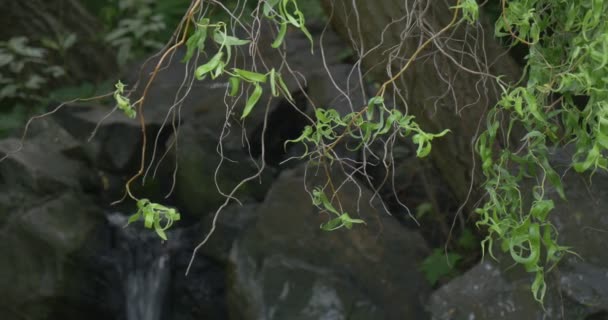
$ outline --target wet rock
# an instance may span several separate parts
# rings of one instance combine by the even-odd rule
[[[240,286],[231,292],[232,310],[232,319],[318,319],[335,320],[358,319],[385,319],[382,308],[375,303],[347,277],[336,273],[335,270],[309,264],[297,258],[291,258],[278,254],[268,256],[263,259],[261,266],[256,266],[254,260],[236,259],[242,265],[237,265],[232,280]],[[238,245],[233,248],[232,255],[236,256],[240,254]]]
[[[601,310],[608,313],[608,253],[606,249],[606,239],[608,239],[608,218],[604,209],[608,206],[608,174],[598,171],[591,177],[577,174],[571,171],[562,176],[562,182],[565,187],[567,201],[559,199],[554,193],[556,208],[550,214],[550,219],[557,228],[559,244],[570,247],[577,255],[567,255],[560,265],[560,282],[563,293],[571,299],[587,307],[589,313]]]
[[[288,315],[294,319],[347,319],[351,311],[361,318],[405,318],[418,319],[426,317],[422,304],[430,289],[417,267],[422,259],[429,251],[420,235],[402,227],[373,201],[371,192],[348,181],[340,186],[339,197],[345,211],[355,218],[363,218],[367,225],[357,225],[351,230],[322,231],[318,226],[329,217],[318,212],[304,188],[303,167],[292,170],[284,171],[272,187],[264,202],[258,209],[256,222],[233,247],[231,254],[232,269],[228,286],[230,294],[230,309],[244,311],[234,319],[281,319],[277,314]],[[310,311],[323,293],[331,296],[326,305],[319,306],[318,313]],[[321,178],[311,176],[309,188],[322,182]],[[336,174],[335,184],[344,179],[342,175]]]
[[[200,127],[185,126],[178,132],[177,157],[173,155],[169,156],[170,159],[177,159],[177,169],[175,191],[175,197],[176,205],[189,217],[202,217],[215,211],[238,184],[245,179],[257,175],[260,170],[260,164],[239,146],[224,145],[221,151],[223,155],[218,154],[217,134]],[[272,170],[267,167],[259,176],[243,184],[235,194],[235,198],[242,199],[249,197],[260,200],[265,196],[273,177]]]
[[[192,249],[192,244],[196,244],[196,240],[200,234],[196,228],[196,237],[182,239],[187,246],[176,252],[172,257],[172,267],[171,290],[168,303],[169,315],[162,319],[181,320],[206,319],[213,320],[223,320],[228,319],[228,312],[226,302],[226,290],[225,283],[226,273],[225,264],[219,263],[214,259],[210,259],[202,255],[198,256],[188,275],[184,275],[191,257]]]
[[[53,115],[54,119],[74,137],[78,138],[90,163],[97,168],[113,172],[123,172],[128,171],[135,172],[141,156],[142,134],[138,119],[130,119],[119,111],[112,112],[112,108],[101,105],[92,105],[75,104],[65,106]],[[146,118],[146,129],[149,151],[152,151],[156,137],[161,125],[159,122]],[[165,135],[158,145],[164,146]]]
[[[589,306],[592,310],[596,309],[606,311],[608,311],[608,270],[604,267],[598,267],[591,264],[582,263],[579,261],[575,262],[571,260],[560,270],[559,279],[562,290],[567,296],[585,306]]]
[[[80,163],[70,159],[57,152],[52,152],[51,148],[36,144],[27,141],[22,144],[19,139],[8,139],[0,141],[0,157],[10,154],[4,161],[0,162],[0,184],[11,190],[18,188],[41,195],[54,194],[67,189],[72,190],[77,190],[81,186],[80,182],[87,170]]]
[[[546,312],[533,298],[528,285],[531,280],[529,276],[518,274],[518,279],[510,279],[504,275],[499,266],[490,262],[484,262],[451,281],[432,294],[429,304],[429,309],[432,314],[432,319],[514,319],[557,319],[561,308],[556,309],[555,298],[549,294],[546,298]]]
[[[81,266],[71,265],[71,255],[81,249],[88,240],[91,232],[100,226],[103,216],[94,201],[84,193],[92,174],[83,164],[65,156],[76,146],[68,133],[51,121],[42,121],[32,132],[31,138],[21,143],[16,139],[0,140],[0,153],[10,155],[0,163],[0,254],[4,257],[0,262],[0,297],[7,298],[0,302],[0,312],[9,318],[48,319],[62,303],[73,307],[83,301],[75,291],[70,289],[76,285],[72,276]],[[49,130],[49,137],[42,137],[42,132],[35,134],[39,130]]]
[[[69,157],[73,156],[76,157],[81,151],[81,143],[76,139],[55,120],[50,115],[31,122],[27,135],[27,139],[28,143],[34,144],[49,150],[61,153]]]
[[[0,312],[9,318],[48,319],[50,313],[55,309],[57,300],[67,297],[74,293],[65,289],[73,279],[68,264],[70,255],[80,249],[87,240],[90,232],[98,226],[103,218],[100,212],[89,199],[72,192],[67,192],[60,195],[39,199],[37,203],[27,203],[30,208],[1,213],[9,217],[1,224],[0,241],[0,254],[4,257],[0,261],[0,296],[4,297],[0,305]]]
[[[206,245],[202,246],[199,252],[202,255],[207,256],[215,260],[224,263],[228,262],[230,252],[234,242],[242,233],[248,227],[255,222],[257,215],[257,209],[260,204],[245,200],[242,205],[235,203],[228,206],[220,211],[216,223],[216,229]],[[213,221],[215,217],[214,214],[209,214],[203,220],[198,231],[197,241],[202,241],[203,237],[207,234],[212,227]]]

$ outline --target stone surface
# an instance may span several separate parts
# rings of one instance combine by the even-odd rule
[[[221,210],[216,223],[216,228],[213,234],[210,238],[207,244],[200,248],[200,253],[222,263],[227,263],[229,259],[229,255],[234,242],[251,224],[255,222],[259,205],[251,200],[244,199],[243,205],[234,203]],[[197,228],[198,234],[197,241],[201,241],[211,228],[213,223],[214,215],[209,213],[202,221],[199,228]]]
[[[545,313],[537,302],[533,298],[529,289],[530,277],[525,275],[521,276],[516,280],[506,278],[499,266],[490,262],[483,262],[462,275],[454,279],[433,293],[429,302],[429,309],[432,314],[432,319],[472,319],[557,319],[559,309],[552,308],[556,305],[552,295],[547,295],[546,300],[547,307]]]
[[[179,131],[177,155],[171,154],[168,158],[177,160],[177,172],[174,198],[177,206],[189,217],[202,217],[214,211],[224,202],[226,198],[241,181],[249,177],[257,175],[259,169],[257,161],[249,156],[246,151],[238,147],[232,148],[229,144],[223,147],[223,159],[218,152],[217,135],[201,127],[185,126]],[[273,178],[272,169],[267,168],[258,177],[242,185],[234,196],[241,199],[251,197],[262,200]]]
[[[142,133],[138,119],[130,119],[118,110],[113,111],[110,107],[99,105],[70,104],[65,106],[52,116],[68,132],[79,140],[88,159],[95,167],[112,172],[136,172],[141,155]],[[146,118],[146,128],[148,148],[150,154],[157,134],[161,126],[162,122]],[[166,135],[158,144],[162,148]]]
[[[9,217],[1,226],[0,237],[0,254],[4,257],[0,261],[0,284],[0,312],[9,319],[25,316],[29,319],[46,319],[55,307],[54,300],[71,294],[65,288],[72,279],[70,270],[67,266],[70,255],[80,249],[87,240],[89,234],[103,219],[101,213],[89,199],[72,192],[67,192],[58,196],[38,199],[39,203],[27,203],[31,208],[1,213]]]
[[[550,213],[550,219],[558,229],[558,240],[560,244],[570,247],[577,255],[567,255],[560,265],[560,271],[558,275],[563,293],[569,298],[587,307],[588,313],[599,311],[608,312],[608,253],[606,249],[606,242],[608,238],[608,216],[605,209],[608,205],[608,174],[598,171],[591,177],[577,174],[571,171],[562,176],[562,182],[565,187],[567,201],[559,199],[555,193],[552,194],[556,202],[556,209]]]
[[[289,315],[294,319],[347,319],[351,312],[361,319],[377,317],[390,319],[397,318],[417,319],[426,317],[422,304],[430,289],[417,267],[429,250],[418,233],[403,228],[371,199],[372,194],[364,188],[360,189],[349,181],[340,186],[339,197],[345,211],[355,218],[363,218],[367,224],[354,226],[352,230],[323,231],[318,226],[329,217],[317,211],[304,189],[303,168],[293,170],[284,171],[272,187],[264,202],[259,208],[256,222],[233,247],[231,254],[232,270],[228,287],[230,296],[230,309],[243,311],[233,319],[283,319],[277,315]],[[326,305],[320,306],[317,313],[310,311],[323,294],[331,296]],[[309,188],[322,182],[320,177],[311,177]],[[343,179],[342,175],[336,174],[335,184]]]
[[[79,163],[69,159],[61,154],[47,149],[43,146],[26,142],[22,144],[18,139],[8,139],[0,141],[0,157],[10,153],[10,156],[0,163],[0,183],[10,189],[20,188],[40,195],[53,194],[66,189],[77,190],[80,186],[79,173],[83,173],[84,167]]]

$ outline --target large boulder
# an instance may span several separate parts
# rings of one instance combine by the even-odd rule
[[[110,107],[98,104],[72,104],[64,106],[54,113],[53,117],[61,126],[81,143],[84,156],[94,167],[111,172],[123,172],[136,173],[141,156],[142,134],[139,120],[126,117],[120,110],[114,110]],[[156,137],[162,122],[146,118],[146,128],[148,152],[152,151]],[[156,144],[162,148],[164,144],[164,139]],[[162,149],[157,151],[162,153]]]
[[[340,185],[338,196],[343,207],[352,217],[364,219],[367,225],[357,225],[351,230],[322,231],[318,226],[329,218],[314,206],[306,192],[303,167],[282,172],[257,211],[257,220],[233,246],[231,254],[231,271],[228,285],[230,310],[236,310],[233,319],[346,319],[396,318],[417,319],[426,317],[422,304],[431,289],[418,269],[419,263],[428,253],[428,248],[419,233],[405,229],[373,199],[373,193],[344,179],[343,175],[335,174],[334,184]],[[313,186],[324,183],[320,177],[310,176],[307,182],[309,191]]]
[[[74,287],[69,256],[80,249],[87,243],[90,232],[100,225],[103,215],[88,198],[68,190],[60,195],[47,197],[27,204],[31,207],[0,213],[8,218],[1,224],[0,241],[0,253],[4,258],[0,260],[0,294],[3,298],[0,304],[0,312],[10,319],[17,319],[27,315],[27,319],[47,319],[57,306],[58,301],[65,299],[78,299],[75,292],[70,292],[65,288]]]
[[[560,200],[554,191],[552,195],[556,202],[556,208],[550,214],[551,221],[557,227],[559,244],[570,247],[577,255],[567,255],[560,266],[558,275],[560,288],[565,296],[581,305],[585,306],[588,313],[603,311],[608,313],[608,253],[606,249],[606,242],[608,238],[608,218],[605,209],[608,205],[608,173],[598,171],[591,176],[577,174],[570,170],[562,178],[562,182],[565,187],[567,200]]]
[[[530,276],[516,270],[508,274],[497,264],[487,261],[479,264],[464,274],[452,280],[432,294],[428,306],[434,320],[469,319],[503,319],[507,320],[526,319],[560,319],[562,310],[559,306],[561,302],[554,291],[550,291],[545,298],[545,310],[533,299],[529,286],[532,280]]]
[[[66,146],[46,144],[39,145],[26,140],[22,146],[18,140],[8,139],[0,142],[1,155],[10,155],[0,163],[0,254],[3,258],[0,263],[0,312],[8,319],[49,319],[56,308],[57,304],[66,299],[79,299],[76,293],[65,288],[74,287],[70,262],[70,256],[82,248],[88,240],[91,231],[98,227],[103,219],[101,212],[91,198],[81,191],[83,183],[90,174],[82,164],[66,157],[60,152]]]
[[[4,185],[7,190],[27,190],[39,195],[45,195],[57,193],[59,191],[67,189],[75,190],[80,188],[80,180],[87,171],[79,162],[69,159],[58,152],[54,152],[51,148],[41,145],[33,144],[26,141],[22,143],[17,139],[7,139],[0,142],[0,159],[5,155],[9,156],[0,163],[0,184]]]
[[[171,148],[172,152],[169,158],[177,160],[177,168],[175,182],[174,197],[177,205],[187,217],[201,218],[214,211],[225,202],[228,195],[246,178],[257,176],[239,187],[237,192],[232,196],[238,199],[251,198],[260,200],[264,198],[273,178],[272,169],[268,168],[261,170],[261,165],[246,152],[241,146],[223,145],[220,153],[217,134],[199,126],[193,124],[183,126],[177,135],[177,148]]]

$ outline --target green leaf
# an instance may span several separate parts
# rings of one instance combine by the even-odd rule
[[[125,226],[125,227],[134,222],[138,221],[141,216],[141,212],[139,210],[138,212],[130,216]]]
[[[465,250],[473,250],[479,243],[479,242],[475,236],[471,231],[469,228],[465,228],[462,232],[457,241],[457,245],[461,248]]]
[[[341,216],[340,215],[336,209],[332,205],[322,189],[318,187],[313,190],[313,204],[317,206],[323,205],[322,206],[323,208],[328,211],[337,215],[337,216]]]
[[[253,108],[256,104],[260,98],[262,93],[262,88],[259,84],[255,84],[255,87],[251,95],[247,101],[241,117],[241,120],[247,117],[253,109]]]
[[[350,217],[347,213],[343,213],[339,218],[340,218],[343,224],[347,229],[351,229],[354,223],[355,224],[365,224],[365,221],[361,219],[354,219]]]
[[[276,79],[276,72],[274,68],[272,68],[270,72],[270,84],[272,96],[277,97],[279,94],[277,88]]]
[[[325,231],[333,231],[338,229],[342,227],[343,226],[343,222],[341,218],[339,217],[332,219],[329,221],[322,224],[321,224],[320,228]]]
[[[154,229],[160,238],[166,241],[167,239],[167,238],[166,234],[164,230],[160,225],[160,221],[158,220],[156,220],[154,224]]]
[[[536,272],[536,275],[534,280],[531,286],[531,290],[535,300],[542,304],[543,302],[546,291],[546,283],[544,279],[544,274],[541,268],[540,270]]]
[[[203,50],[204,48],[204,43],[206,36],[206,30],[199,29],[193,33],[188,39],[186,43],[187,50],[185,55],[182,60],[182,62],[186,62],[190,60],[194,54],[196,49]],[[202,41],[202,46],[201,44]]]
[[[264,74],[259,73],[241,69],[235,68],[234,67],[233,71],[236,75],[249,82],[258,83],[265,83],[267,78],[268,77]]]
[[[248,44],[252,41],[240,39],[236,37],[225,34],[225,33],[218,29],[217,28],[215,33],[214,31],[214,37],[213,37],[215,42],[221,45],[228,46],[238,46]]]
[[[435,285],[437,281],[444,277],[448,276],[454,273],[453,268],[459,260],[463,259],[459,254],[455,253],[448,253],[447,257],[443,250],[439,249],[434,249],[431,255],[428,256],[422,263],[420,268],[423,272],[427,280],[431,285]]]
[[[271,45],[272,48],[278,48],[282,43],[285,37],[287,30],[287,24],[286,22],[282,22],[280,26],[278,34],[276,38]]]
[[[155,215],[153,211],[144,209],[143,213],[144,215],[144,226],[147,228],[152,228],[153,225],[155,220]]]
[[[532,206],[530,214],[534,217],[538,219],[540,221],[546,221],[547,216],[550,211],[554,208],[554,204],[552,200],[538,200],[540,201],[535,201]]]
[[[290,101],[293,101],[293,98],[291,94],[280,73],[277,73],[276,78],[277,76],[278,83],[281,88],[283,91],[283,92]]]
[[[202,80],[205,78],[206,74],[217,68],[224,54],[225,53],[221,51],[217,53],[207,62],[207,63],[198,67],[195,71],[195,76],[198,80]]]
[[[236,77],[230,77],[229,79],[229,83],[230,89],[229,96],[236,96],[238,93],[240,86],[240,78]]]

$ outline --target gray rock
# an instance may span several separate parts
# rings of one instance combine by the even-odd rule
[[[216,228],[213,234],[210,238],[207,244],[201,247],[200,253],[222,263],[228,262],[230,252],[234,242],[242,233],[245,229],[255,222],[257,215],[257,209],[259,205],[245,199],[242,205],[234,203],[221,210],[216,223]],[[212,226],[214,215],[209,213],[201,222],[201,226],[198,230],[199,237],[198,241],[202,241],[203,237],[208,233]]]
[[[91,231],[103,221],[100,211],[86,198],[70,191],[55,197],[48,198],[30,208],[0,213],[9,217],[1,224],[0,239],[0,271],[0,296],[4,298],[0,303],[0,312],[9,319],[26,317],[28,319],[48,319],[49,315],[54,309],[53,301],[71,295],[65,288],[71,286],[71,271],[68,267],[70,254],[74,253],[85,244]]]
[[[272,255],[264,258],[261,266],[256,266],[254,259],[238,259],[240,254],[238,244],[232,250],[233,260],[240,264],[235,267],[235,272],[230,280],[240,285],[231,292],[230,300],[234,303],[232,307],[233,313],[231,318],[238,319],[295,319],[299,320],[310,319],[336,320],[357,319],[385,319],[382,309],[370,300],[365,293],[346,277],[337,273],[333,270],[308,264],[297,257],[292,258],[281,255]]]
[[[186,125],[179,130],[178,139],[177,158],[174,153],[168,159],[177,159],[177,169],[175,191],[175,198],[177,206],[187,215],[195,217],[203,217],[209,213],[214,211],[225,201],[226,197],[242,180],[257,174],[259,170],[259,165],[256,160],[251,158],[240,146],[234,147],[226,144],[223,148],[223,159],[218,152],[217,135],[203,128]],[[258,199],[263,199],[270,185],[273,175],[271,168],[266,168],[259,177],[252,180],[241,186],[235,196],[239,199],[251,198]],[[171,151],[176,152],[174,147]]]
[[[565,187],[567,201],[560,199],[553,193],[556,205],[555,210],[550,213],[551,220],[557,228],[559,244],[570,247],[577,255],[567,255],[560,265],[559,279],[564,295],[586,307],[590,313],[599,310],[608,311],[608,253],[606,249],[606,242],[608,238],[608,217],[604,209],[608,206],[608,174],[598,171],[590,178],[571,171],[562,176],[562,182]]]
[[[393,319],[399,318],[418,319],[427,317],[421,305],[430,289],[417,267],[422,259],[429,252],[421,235],[402,227],[373,201],[371,192],[348,181],[340,187],[339,197],[345,211],[355,218],[363,218],[367,224],[354,226],[352,230],[323,231],[318,226],[329,217],[325,214],[320,214],[305,191],[302,167],[294,170],[284,171],[273,185],[264,202],[259,208],[256,223],[246,231],[243,237],[235,243],[231,254],[232,270],[228,287],[231,293],[229,302],[233,310],[244,310],[236,319],[282,319],[276,313],[295,319],[319,319],[321,314],[329,319],[348,319],[351,313],[362,319],[380,318]],[[330,303],[321,307],[317,313],[310,313],[321,291],[331,296]],[[295,285],[301,290],[289,290],[294,297],[281,298],[285,288]],[[312,185],[323,184],[321,177],[311,176],[307,184]],[[338,186],[344,177],[336,172],[333,182]]]
[[[432,319],[467,319],[471,320],[482,319],[557,319],[561,308],[555,308],[556,304],[552,295],[547,294],[545,303],[547,307],[545,311],[533,298],[529,288],[530,277],[524,274],[517,273],[516,279],[511,279],[505,275],[499,266],[491,262],[483,262],[462,275],[454,279],[432,294],[429,304],[429,309],[432,314]]]
[[[73,160],[67,158],[61,154],[41,145],[34,144],[26,140],[23,144],[17,139],[7,139],[0,141],[0,157],[9,154],[9,155],[4,161],[0,162],[0,184],[10,189],[21,188],[42,195],[53,194],[67,189],[76,190],[80,187],[79,175],[85,170],[81,164]]]
[[[53,115],[54,119],[74,137],[82,143],[82,147],[90,162],[100,169],[116,172],[124,171],[135,167],[140,156],[142,140],[141,128],[137,119],[131,119],[127,117],[119,110],[112,112],[112,108],[101,105],[70,104],[65,106]],[[157,122],[145,120],[149,142],[153,140],[160,126]]]

